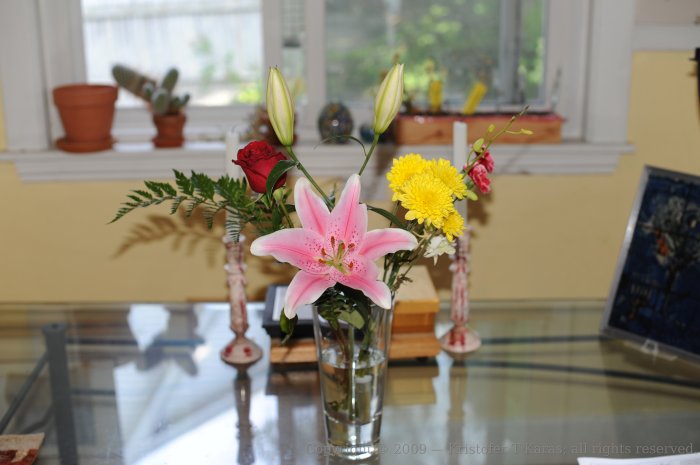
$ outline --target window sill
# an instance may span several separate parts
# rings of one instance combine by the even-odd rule
[[[224,173],[224,144],[220,142],[197,142],[178,149],[153,149],[150,144],[116,144],[113,150],[91,154],[70,154],[56,150],[0,153],[0,162],[14,162],[20,179],[24,182],[83,181],[161,179],[172,178],[172,169],[188,172],[192,170],[214,176]],[[632,152],[635,146],[628,144],[590,144],[573,142],[559,144],[517,145],[501,144],[494,151],[497,174],[532,174],[563,175],[612,173],[617,167],[621,154]],[[357,170],[360,165],[362,151],[356,144],[316,146],[309,143],[296,146],[294,150],[310,172],[319,176],[348,176]],[[390,167],[392,158],[397,154],[416,152],[428,157],[450,156],[451,146],[380,146],[377,151],[368,169],[377,174],[382,174]]]

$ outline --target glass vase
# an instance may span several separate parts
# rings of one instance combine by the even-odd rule
[[[340,319],[327,319],[323,317],[329,311],[314,305],[313,322],[320,376],[320,384],[324,411],[328,451],[333,455],[352,460],[366,459],[378,453],[383,406],[384,389],[387,369],[393,308],[386,310],[371,303],[360,319],[356,313],[349,323]]]

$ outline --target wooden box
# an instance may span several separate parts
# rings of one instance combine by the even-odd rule
[[[426,266],[415,266],[408,275],[412,281],[404,285],[397,294],[392,326],[392,338],[390,348],[390,359],[394,360],[427,357],[433,357],[439,353],[440,346],[434,332],[435,315],[439,309],[439,299]],[[280,339],[273,337],[271,341],[270,360],[272,364],[290,364],[316,362],[316,350],[314,340],[309,338],[299,339],[292,339],[284,345],[280,345]]]
[[[395,140],[397,145],[452,145],[453,123],[459,121],[466,123],[468,127],[468,142],[472,143],[485,135],[490,124],[494,124],[497,131],[503,128],[510,120],[512,114],[494,114],[456,115],[397,115],[394,128]],[[511,129],[516,131],[523,128],[533,131],[533,135],[513,134],[503,134],[498,138],[499,143],[525,144],[542,143],[561,143],[561,130],[564,119],[553,113],[540,113],[521,116]]]
[[[393,334],[433,332],[434,328],[435,315],[439,309],[439,299],[426,266],[416,266],[409,272],[408,276],[412,281],[402,286],[397,294],[392,329]]]

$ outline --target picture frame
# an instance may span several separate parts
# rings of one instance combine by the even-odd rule
[[[615,274],[601,324],[601,331],[608,336],[629,340],[641,345],[642,350],[656,354],[660,352],[676,355],[700,363],[700,177],[645,165],[629,219]]]

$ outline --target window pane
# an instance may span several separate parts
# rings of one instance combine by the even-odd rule
[[[490,87],[485,102],[507,104],[543,101],[545,0],[442,0],[429,2],[422,0],[327,0],[326,46],[328,98],[347,102],[370,98],[380,79],[379,72],[390,67],[392,56],[397,54],[405,65],[405,87],[420,103],[425,101],[431,72],[443,80],[443,96],[449,110],[460,109],[471,86],[480,79]]]
[[[304,86],[305,68],[304,41],[305,43],[304,0],[284,0],[281,5],[282,9],[282,62],[281,67],[283,74],[287,80],[294,97],[297,104],[302,104],[306,103],[306,98]],[[324,20],[319,17],[319,21]]]
[[[114,63],[125,64],[158,79],[171,67],[177,67],[181,75],[176,88],[177,93],[190,92],[193,104],[210,106],[260,102],[262,94],[262,32],[260,0],[82,0],[87,75],[89,82],[112,82],[111,69]],[[143,103],[121,91],[119,105],[125,106]]]

